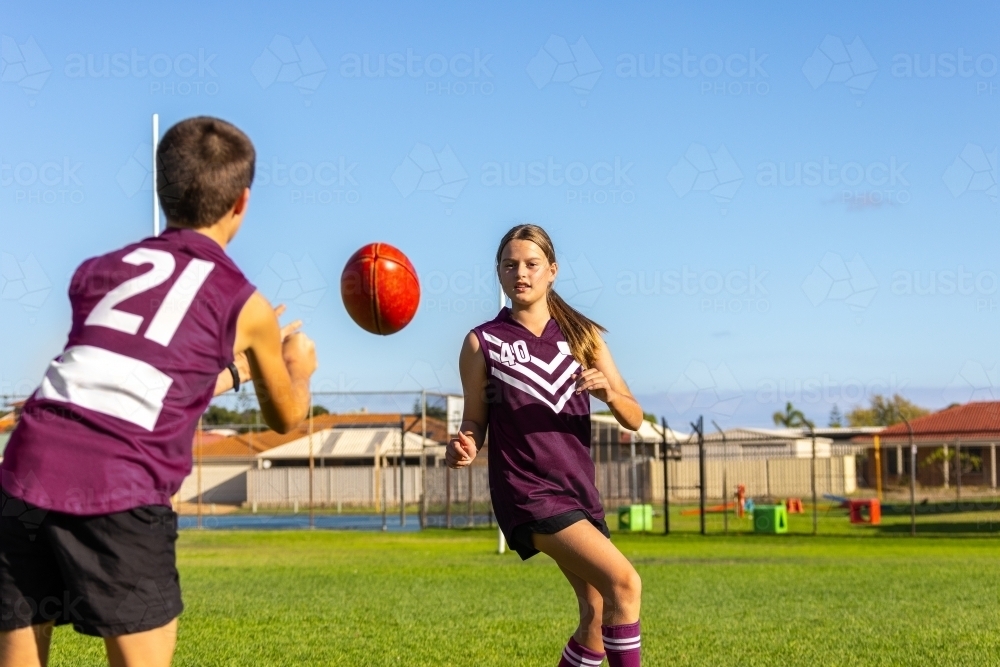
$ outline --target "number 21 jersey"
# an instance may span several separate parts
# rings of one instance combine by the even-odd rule
[[[192,230],[170,228],[161,235],[84,262],[75,272],[69,291],[73,322],[64,352],[51,362],[39,387],[26,403],[0,466],[0,484],[8,494],[49,510],[78,515],[108,514],[151,504],[168,505],[191,468],[191,446],[197,423],[212,398],[218,374],[232,361],[237,319],[254,288],[215,240]]]

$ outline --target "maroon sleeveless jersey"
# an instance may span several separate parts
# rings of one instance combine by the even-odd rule
[[[580,364],[574,358],[556,320],[549,319],[541,336],[537,336],[512,318],[509,308],[503,308],[495,319],[474,329],[486,362],[488,373],[487,401],[489,409],[488,434],[488,458],[491,495],[499,526],[509,538],[515,526],[574,510],[582,510],[595,520],[603,519],[604,513],[595,484],[595,469],[590,453],[591,430],[588,392],[576,393],[573,375],[581,372]]]
[[[46,509],[77,515],[108,514],[150,504],[167,505],[191,469],[191,446],[197,423],[212,397],[218,374],[232,361],[237,319],[254,288],[216,242],[190,229],[169,229],[161,235],[84,262],[75,273],[69,291],[73,323],[64,352],[51,362],[40,385],[26,404],[0,464],[0,484],[8,494]]]

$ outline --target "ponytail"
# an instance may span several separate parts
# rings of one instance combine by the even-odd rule
[[[579,361],[586,369],[594,366],[601,341],[601,335],[606,329],[573,308],[562,299],[554,289],[550,289],[547,294],[547,302],[551,316],[555,319],[568,343],[573,357]]]
[[[593,367],[601,342],[601,333],[607,330],[567,304],[551,287],[547,293],[547,303],[551,317],[556,320],[570,348],[572,356],[586,368]],[[535,243],[544,254],[550,263],[556,263],[554,247],[548,234],[540,226],[529,224],[514,226],[502,238],[496,254],[496,266],[499,273],[503,250],[510,241],[517,240],[526,240]]]

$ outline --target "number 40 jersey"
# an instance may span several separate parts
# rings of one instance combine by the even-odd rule
[[[109,514],[145,505],[167,505],[191,469],[191,447],[197,423],[213,396],[217,375],[232,362],[238,315],[255,288],[214,240],[192,230],[170,228],[161,235],[84,262],[75,272],[69,291],[73,323],[64,352],[51,362],[40,385],[27,402],[0,464],[0,483],[7,494],[48,510],[77,515]]]

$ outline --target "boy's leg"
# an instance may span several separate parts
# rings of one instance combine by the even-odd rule
[[[4,632],[0,632],[0,667],[43,667],[47,665],[50,644],[54,623],[46,623]]]
[[[178,622],[176,618],[160,628],[138,633],[105,638],[105,643],[111,667],[170,667],[176,644]]]

